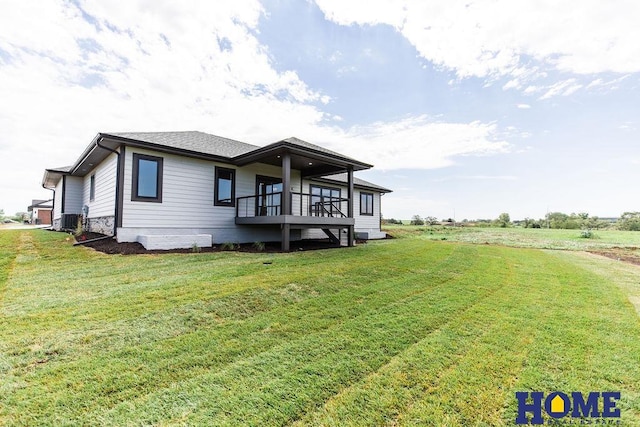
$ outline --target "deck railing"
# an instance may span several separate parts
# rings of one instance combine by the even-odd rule
[[[347,217],[348,207],[349,200],[344,198],[326,197],[305,193],[291,192],[290,197],[291,215],[300,216],[329,217]],[[283,192],[272,193],[239,197],[236,200],[236,217],[276,216],[284,214],[282,211],[282,204]]]

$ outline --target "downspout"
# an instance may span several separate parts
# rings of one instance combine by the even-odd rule
[[[119,220],[120,211],[119,207],[120,191],[121,191],[120,186],[121,158],[120,152],[117,151],[101,144],[103,139],[101,136],[96,143],[97,146],[108,151],[117,154],[116,176],[115,195],[114,222],[114,226],[112,234],[112,237],[116,237]]]

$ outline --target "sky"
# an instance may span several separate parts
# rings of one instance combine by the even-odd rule
[[[383,217],[409,219],[414,215],[462,219],[492,219],[507,211],[512,219],[541,218],[548,212],[587,212],[592,216],[615,217],[626,211],[640,211],[640,4],[632,0],[532,1],[493,0],[439,1],[411,0],[280,0],[182,1],[148,0],[108,1],[0,0],[0,207],[7,215],[26,210],[32,199],[50,199],[52,192],[40,187],[44,169],[73,164],[98,132],[197,130],[262,146],[293,136],[375,165],[357,176],[394,190],[382,198]]]

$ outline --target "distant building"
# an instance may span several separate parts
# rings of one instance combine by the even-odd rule
[[[36,225],[51,225],[52,223],[53,199],[46,200],[42,200],[34,199],[28,209],[30,216],[29,223]]]

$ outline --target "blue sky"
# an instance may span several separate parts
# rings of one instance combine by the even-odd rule
[[[97,132],[125,131],[199,130],[262,145],[294,135],[376,165],[359,176],[395,190],[382,199],[385,217],[408,218],[415,214],[457,219],[494,218],[506,211],[514,218],[541,217],[548,211],[585,212],[599,216],[616,216],[625,211],[639,210],[640,127],[640,6],[633,1],[515,2],[504,0],[433,2],[418,0],[382,1],[290,0],[191,2],[153,1],[107,2],[81,1],[15,2],[4,6],[0,21],[0,196],[0,207],[8,213],[25,210],[32,198],[46,198],[51,194],[39,187],[44,168],[71,164]]]

